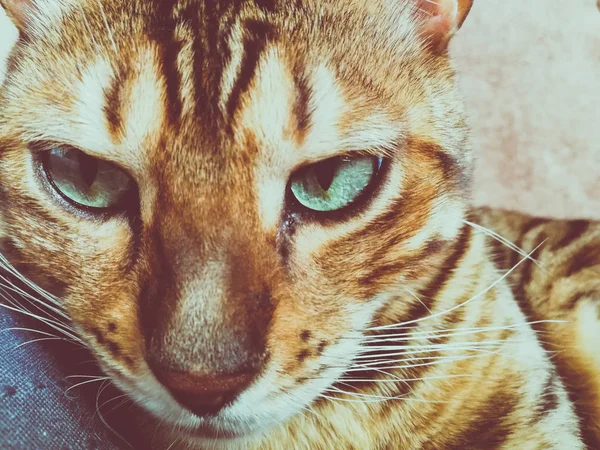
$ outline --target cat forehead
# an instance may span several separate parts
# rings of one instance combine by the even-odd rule
[[[288,40],[299,40],[303,37],[311,37],[310,45],[317,45],[326,38],[328,45],[334,44],[341,47],[354,46],[360,39],[373,44],[369,29],[378,29],[396,41],[394,45],[414,39],[415,13],[418,9],[418,0],[376,0],[362,1],[330,0],[326,2],[319,0],[229,0],[219,1],[209,0],[14,0],[29,5],[26,9],[30,14],[31,36],[44,35],[49,31],[55,34],[72,35],[81,42],[94,42],[98,49],[113,47],[121,41],[132,44],[141,36],[161,41],[169,41],[175,45],[182,40],[181,30],[190,27],[200,42],[196,47],[206,58],[219,49],[239,23],[246,24],[245,43],[250,45],[262,33],[266,32],[272,40],[280,33]],[[259,25],[268,25],[268,29],[257,29]]]
[[[63,48],[68,53],[60,65],[49,56],[47,63],[54,76],[48,77],[45,67],[28,73],[31,90],[39,92],[39,83],[45,84],[47,100],[42,111],[34,105],[37,99],[31,98],[31,105],[22,108],[35,110],[38,118],[23,125],[37,139],[64,142],[140,170],[155,156],[154,151],[215,151],[217,145],[220,153],[246,146],[249,135],[271,161],[287,167],[296,164],[299,159],[318,159],[336,152],[390,147],[403,136],[397,119],[372,102],[366,90],[351,89],[350,74],[341,75],[337,55],[320,51],[314,41],[287,31],[275,31],[277,21],[264,15],[260,18],[242,10],[241,2],[224,2],[220,9],[228,31],[220,37],[218,24],[208,35],[183,18],[183,12],[177,12],[183,3],[169,6],[171,17],[181,17],[168,23],[151,23],[152,10],[140,15],[132,14],[127,20],[138,23],[127,36],[115,16],[116,11],[100,5],[95,14],[84,10],[72,12],[73,17],[85,13],[86,20],[77,22],[77,27],[93,28],[96,20],[104,33],[75,33],[69,42],[70,32],[65,24]],[[187,6],[197,13],[207,14],[205,2],[189,2]],[[293,20],[288,20],[286,26],[294,28]],[[145,8],[157,8],[150,1]],[[63,96],[57,104],[56,92]],[[104,47],[98,42],[107,39]]]
[[[221,78],[214,80],[214,91],[207,92],[196,82],[193,63],[186,67],[182,62],[173,73],[166,71],[158,48],[151,46],[140,52],[133,71],[124,73],[114,70],[108,60],[99,57],[83,71],[75,92],[71,127],[62,127],[66,135],[60,140],[71,139],[75,135],[84,140],[78,147],[107,156],[114,161],[126,157],[122,164],[131,165],[134,156],[141,167],[158,152],[217,153],[228,159],[230,152],[259,152],[264,161],[285,171],[305,160],[319,160],[332,154],[358,150],[374,150],[391,149],[402,137],[402,126],[394,116],[365,97],[350,95],[326,60],[302,68],[302,75],[296,74],[280,46],[272,45],[261,51],[250,69],[244,62],[246,55],[234,56],[220,71]]]

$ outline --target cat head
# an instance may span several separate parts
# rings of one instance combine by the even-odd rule
[[[20,271],[58,298],[79,333],[116,384],[157,417],[193,436],[242,436],[285,421],[325,394],[347,371],[371,326],[408,319],[418,301],[405,293],[426,281],[438,254],[458,237],[468,195],[471,161],[464,116],[447,50],[449,40],[469,13],[471,0],[290,1],[0,0],[21,34],[9,60],[7,79],[0,91],[0,167],[2,252]]]

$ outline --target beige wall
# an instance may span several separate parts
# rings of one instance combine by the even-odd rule
[[[461,73],[461,86],[465,96],[473,132],[473,144],[478,158],[474,196],[476,203],[514,208],[538,214],[600,217],[600,14],[594,0],[476,0],[473,11],[451,48]],[[12,40],[13,30],[0,10],[0,55],[5,54]]]
[[[595,0],[475,0],[473,11],[451,48],[462,76],[461,82],[473,131],[473,143],[478,159],[474,197],[477,203],[514,208],[539,214],[600,217],[600,13]]]
[[[17,36],[16,30],[9,21],[4,12],[0,7],[0,82],[3,80],[5,67],[5,58],[7,54],[12,46]]]

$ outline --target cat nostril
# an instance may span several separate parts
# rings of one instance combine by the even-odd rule
[[[234,400],[252,381],[255,377],[255,373],[246,373],[215,375],[210,375],[176,372],[157,373],[158,378],[180,404],[197,416],[206,416],[215,415]]]

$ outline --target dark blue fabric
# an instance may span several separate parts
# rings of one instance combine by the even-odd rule
[[[6,309],[0,304],[0,450],[41,450],[86,449],[110,450],[126,447],[105,426],[96,413],[96,395],[101,382],[93,383],[64,393],[70,386],[85,379],[66,379],[67,375],[87,374],[91,373],[82,361],[93,359],[87,352],[79,350],[71,344],[50,341],[20,345],[25,342],[46,336],[10,329],[16,327],[41,328],[38,322]],[[112,398],[104,394],[100,396],[99,405]],[[110,410],[112,405],[108,404],[102,411]],[[111,404],[116,406],[121,400],[117,400]]]

